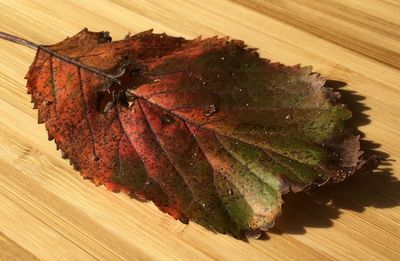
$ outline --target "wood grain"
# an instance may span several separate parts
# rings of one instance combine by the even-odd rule
[[[287,196],[284,208],[275,228],[261,240],[238,241],[227,235],[216,235],[195,224],[184,225],[157,210],[153,204],[139,202],[121,194],[111,193],[84,180],[60,157],[53,142],[48,142],[44,126],[37,124],[37,111],[32,109],[30,98],[26,93],[24,76],[35,54],[31,50],[0,40],[0,260],[55,260],[59,259],[74,260],[185,260],[189,259],[202,260],[348,260],[400,260],[400,166],[398,161],[388,161],[372,174],[356,177],[344,183],[316,190],[312,195],[300,194]],[[251,47],[258,47],[262,56],[287,64],[312,64],[315,70],[332,80],[328,84],[340,87],[344,81],[348,85],[341,88],[343,98],[354,112],[354,122],[364,134],[364,146],[369,154],[375,149],[383,156],[399,161],[400,151],[400,2],[393,0],[312,0],[274,1],[270,0],[142,1],[115,0],[111,1],[48,1],[0,0],[0,30],[24,37],[38,43],[49,44],[57,42],[87,27],[93,31],[109,30],[115,39],[122,39],[127,32],[136,33],[153,27],[156,31],[189,38],[199,36],[228,35],[233,38],[242,39]]]

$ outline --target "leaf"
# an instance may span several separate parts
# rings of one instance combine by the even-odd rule
[[[91,179],[98,185],[103,184],[109,189],[115,191],[121,190],[139,198],[153,201],[161,210],[184,222],[191,220],[222,233],[230,233],[239,238],[247,231],[267,230],[281,212],[282,195],[290,191],[298,192],[315,185],[342,181],[360,169],[365,163],[359,150],[359,138],[346,129],[345,121],[351,118],[351,112],[338,101],[340,94],[324,87],[325,79],[312,72],[312,67],[286,66],[260,58],[255,50],[247,48],[242,41],[217,38],[187,40],[147,31],[113,43],[107,32],[94,33],[85,30],[57,44],[39,47],[36,57],[26,77],[28,92],[39,112],[39,123],[44,123],[49,135],[83,177]]]

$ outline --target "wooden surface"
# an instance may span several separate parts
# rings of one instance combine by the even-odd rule
[[[42,44],[51,44],[73,35],[86,26],[93,31],[109,30],[115,39],[120,39],[128,32],[135,33],[151,28],[158,32],[187,37],[225,35],[244,40],[252,47],[258,47],[262,56],[287,64],[313,65],[314,69],[330,79],[348,83],[342,88],[344,98],[354,112],[355,122],[365,134],[364,146],[397,161],[389,161],[373,174],[354,178],[342,184],[319,189],[312,195],[298,194],[287,197],[282,216],[274,229],[260,240],[239,241],[225,235],[216,235],[195,224],[184,225],[157,210],[153,204],[135,201],[122,194],[111,193],[84,180],[60,156],[53,142],[49,142],[43,125],[37,125],[37,111],[33,109],[26,91],[24,76],[35,54],[32,50],[0,40],[0,260],[91,260],[95,259],[110,260],[128,259],[193,260],[213,259],[228,260],[327,260],[331,259],[400,260],[400,183],[400,134],[400,2],[396,0],[371,0],[331,1],[325,0],[263,1],[259,0],[217,1],[131,1],[125,0],[103,1],[36,1],[0,0],[0,30],[15,34]],[[329,82],[334,86],[344,85],[339,82]]]

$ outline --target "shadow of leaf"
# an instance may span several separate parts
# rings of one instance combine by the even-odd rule
[[[324,187],[319,188],[313,191],[311,195],[306,193],[288,194],[283,205],[283,211],[284,215],[277,220],[277,224],[270,232],[278,233],[304,234],[306,227],[316,227],[323,228],[332,226],[332,220],[337,219],[344,210],[348,210],[355,211],[360,213],[364,211],[366,207],[387,208],[398,206],[400,203],[400,181],[395,178],[391,173],[391,167],[384,167],[369,174],[363,174],[357,175],[345,182]]]

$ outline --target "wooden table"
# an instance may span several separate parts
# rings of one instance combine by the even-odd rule
[[[0,40],[0,260],[61,260],[175,259],[190,260],[216,259],[223,260],[268,260],[277,259],[300,260],[350,259],[371,260],[400,260],[400,182],[400,162],[389,161],[371,175],[355,177],[345,183],[319,189],[311,195],[301,194],[287,196],[282,216],[273,230],[260,240],[240,241],[225,235],[216,235],[195,224],[184,225],[157,210],[152,203],[141,203],[122,194],[111,193],[84,180],[60,156],[53,142],[48,142],[44,126],[37,124],[37,111],[32,109],[30,98],[26,93],[24,76],[35,54],[32,50]],[[131,1],[125,0],[103,1],[42,1],[0,0],[0,30],[24,37],[38,43],[51,44],[73,35],[86,26],[93,31],[109,30],[115,39],[122,39],[127,32],[135,33],[151,28],[158,32],[187,37],[225,35],[244,40],[252,47],[258,47],[262,56],[286,64],[312,64],[315,70],[335,81],[330,83],[336,85],[346,82],[348,86],[342,87],[344,99],[354,112],[355,122],[365,135],[364,147],[370,152],[373,148],[382,155],[398,161],[400,153],[400,3],[395,0],[310,1],[300,0],[177,1]]]

